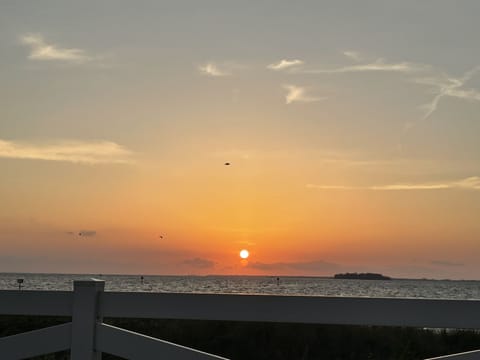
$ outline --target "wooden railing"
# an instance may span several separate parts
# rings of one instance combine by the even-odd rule
[[[93,279],[89,281],[74,281],[74,292],[44,291],[0,291],[0,315],[43,315],[72,317],[72,322],[16,335],[0,338],[0,359],[21,359],[70,349],[71,360],[100,359],[103,352],[134,360],[153,359],[220,359],[224,358],[102,323],[103,317],[215,320],[362,325],[398,326],[445,328],[480,329],[480,300],[444,300],[389,298],[365,298],[212,294],[143,293],[125,292],[104,292],[104,281]],[[434,358],[454,360],[480,360],[480,350]]]

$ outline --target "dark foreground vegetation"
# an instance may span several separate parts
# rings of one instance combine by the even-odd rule
[[[130,319],[105,319],[104,322],[117,326],[229,358],[233,360],[240,359],[258,360],[311,359],[377,359],[381,360],[396,359],[419,359],[459,352],[480,349],[480,333],[471,331],[439,331],[408,328],[292,324],[207,321]],[[29,316],[0,316],[0,336],[6,336],[31,330],[67,322],[68,318]],[[38,360],[56,360],[69,358],[66,352],[34,358]],[[103,359],[118,359],[120,358],[104,354]]]

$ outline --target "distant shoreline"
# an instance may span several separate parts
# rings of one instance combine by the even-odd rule
[[[238,274],[207,274],[203,275],[191,274],[161,274],[139,273],[73,273],[51,272],[25,272],[5,271],[1,271],[0,274],[11,275],[51,275],[80,276],[89,276],[93,277],[104,276],[141,276],[148,277],[146,276],[177,277],[241,277],[264,278],[288,278],[335,279],[335,276],[323,275],[281,275],[259,274],[246,275]],[[437,278],[412,278],[390,277],[391,280],[408,281],[462,281],[467,282],[476,281],[480,281],[480,279],[459,279]]]
[[[358,273],[354,272],[356,273],[347,273],[335,274],[334,277],[336,279],[346,279],[365,280],[392,280],[392,278],[378,273]]]

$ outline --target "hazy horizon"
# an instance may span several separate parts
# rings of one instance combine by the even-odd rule
[[[392,277],[388,280],[376,279],[334,279],[335,274],[325,275],[287,275],[265,274],[250,274],[246,275],[240,274],[218,274],[214,273],[200,274],[165,274],[143,273],[86,273],[88,272],[81,273],[41,272],[10,272],[6,271],[4,272],[0,272],[0,274],[13,275],[48,275],[83,276],[90,275],[94,278],[96,276],[118,276],[133,277],[131,276],[140,277],[247,277],[270,278],[274,279],[279,278],[280,281],[283,278],[313,278],[339,280],[354,280],[370,282],[400,280],[427,281],[455,281],[480,282],[480,279],[472,279],[464,278],[466,279],[432,278],[424,278]],[[388,276],[388,274],[380,274],[383,275]]]
[[[0,4],[0,272],[207,274],[321,276],[342,272],[375,272],[398,278],[480,279],[480,144],[480,50],[477,46],[479,3],[473,0],[454,2],[445,0],[405,1],[292,1],[230,2],[216,0],[194,1],[84,1],[76,3],[43,0],[34,2],[5,1]],[[251,252],[246,261],[238,257],[242,248]]]

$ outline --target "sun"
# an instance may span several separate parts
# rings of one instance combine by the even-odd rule
[[[249,256],[249,251],[245,249],[244,249],[240,251],[240,254],[239,254],[242,259],[247,259]]]

